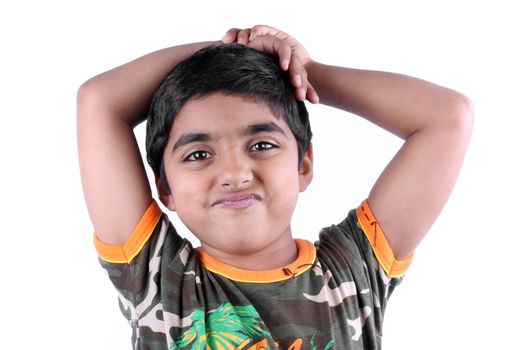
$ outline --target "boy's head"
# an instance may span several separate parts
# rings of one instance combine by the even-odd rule
[[[307,109],[302,101],[297,101],[294,96],[294,89],[290,83],[288,73],[281,70],[278,65],[278,58],[238,44],[230,45],[213,45],[200,50],[176,66],[166,77],[154,95],[147,120],[146,143],[147,159],[165,192],[170,193],[163,163],[163,153],[168,141],[171,127],[179,112],[190,99],[197,99],[216,92],[242,97],[260,103],[266,104],[277,118],[283,118],[293,134],[297,143],[298,157],[300,166],[304,155],[311,143],[312,134]]]
[[[291,237],[290,223],[299,193],[308,186],[312,178],[311,132],[305,104],[297,101],[287,73],[282,72],[275,57],[238,45],[207,46],[175,67],[155,93],[148,118],[146,141],[148,160],[154,171],[160,199],[168,209],[174,211],[208,251],[236,254],[252,254],[275,243],[282,248]]]

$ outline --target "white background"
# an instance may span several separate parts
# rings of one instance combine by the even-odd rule
[[[406,278],[391,299],[384,324],[384,349],[516,349],[523,345],[524,302],[522,285],[524,184],[525,69],[523,10],[518,10],[518,2],[502,1],[278,1],[183,1],[88,1],[84,2],[26,1],[0,5],[0,126],[2,230],[0,260],[1,340],[3,349],[130,349],[130,329],[118,308],[116,293],[99,265],[92,243],[92,227],[83,201],[76,150],[75,109],[77,87],[88,78],[156,49],[189,42],[219,39],[231,26],[246,27],[261,23],[273,25],[300,39],[315,60],[331,64],[398,72],[423,78],[455,89],[469,96],[476,104],[476,124],[464,168],[448,204],[422,244]],[[355,116],[320,106],[311,106],[310,110],[314,133],[315,179],[310,189],[301,196],[293,222],[294,236],[315,240],[318,228],[339,220],[365,198],[378,175],[402,143],[399,139]],[[139,143],[143,145],[144,126],[137,128]]]

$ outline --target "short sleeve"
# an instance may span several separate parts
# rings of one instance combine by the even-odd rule
[[[161,224],[162,212],[154,199],[143,215],[125,244],[121,245],[112,245],[102,242],[97,236],[96,231],[94,235],[94,241],[95,247],[100,258],[104,261],[110,263],[125,263],[129,264],[141,251],[144,245],[149,242],[152,235],[159,230],[160,222]]]
[[[386,304],[392,292],[401,281],[406,270],[410,264],[412,258],[402,261],[396,260],[388,243],[367,202],[365,201],[357,208],[352,210],[344,220],[338,224],[323,229],[320,234],[319,251],[319,257],[328,263],[340,283],[347,281],[354,283],[359,294],[374,296],[371,302],[378,311],[376,319],[380,325]]]
[[[392,250],[384,233],[371,210],[367,200],[366,200],[356,209],[358,224],[360,228],[366,236],[371,246],[375,256],[381,266],[388,277],[399,277],[405,274],[413,259],[413,255],[405,260],[397,260],[394,255]]]
[[[118,291],[121,311],[135,329],[145,322],[157,322],[154,312],[160,306],[160,287],[162,271],[177,258],[186,261],[189,252],[192,248],[190,243],[178,235],[166,214],[162,213],[157,203],[153,200],[126,243],[122,245],[109,245],[101,241],[94,234],[94,241],[101,265],[107,272],[111,281]]]

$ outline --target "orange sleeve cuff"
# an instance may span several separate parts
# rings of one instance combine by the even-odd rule
[[[357,218],[367,238],[371,245],[375,255],[380,264],[388,276],[392,278],[402,276],[406,271],[410,265],[413,259],[413,255],[405,260],[396,260],[392,250],[380,226],[370,208],[367,200],[364,200],[357,210]]]
[[[152,202],[135,228],[125,244],[121,245],[112,245],[102,242],[94,233],[94,241],[95,247],[100,258],[106,262],[115,263],[130,263],[133,259],[141,250],[150,237],[162,215],[162,212],[155,200],[152,200]]]

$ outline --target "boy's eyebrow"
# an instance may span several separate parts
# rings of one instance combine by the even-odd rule
[[[212,135],[207,133],[187,133],[182,135],[175,143],[172,149],[172,153],[176,151],[179,148],[185,145],[196,142],[203,142],[210,141],[218,136],[212,137]],[[282,134],[287,137],[283,129],[274,123],[270,122],[266,123],[255,124],[247,126],[242,135],[252,135],[263,132],[277,132]]]
[[[246,129],[244,134],[247,135],[251,135],[263,132],[277,132],[282,134],[286,137],[285,131],[273,122],[268,122],[270,123],[265,123],[249,125]]]
[[[195,142],[199,142],[208,141],[212,139],[211,135],[206,133],[189,133],[181,135],[181,136],[174,145],[172,149],[172,153],[176,151],[179,148],[185,145]]]

